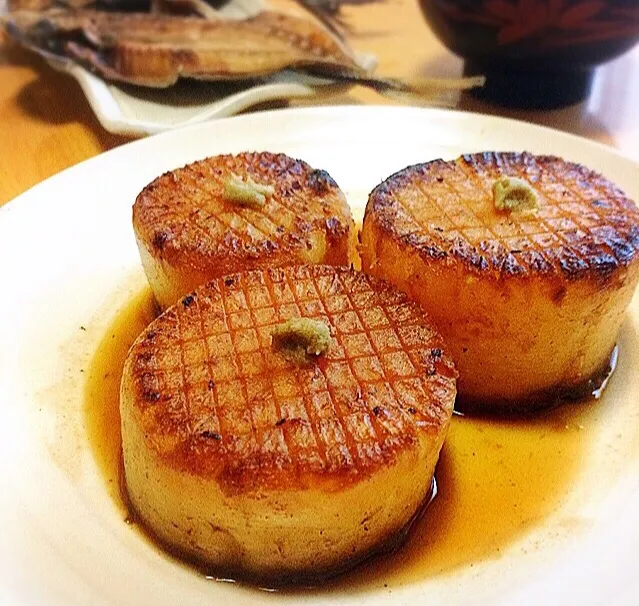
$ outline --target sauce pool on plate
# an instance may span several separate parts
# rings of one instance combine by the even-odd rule
[[[411,529],[405,542],[394,552],[377,556],[327,584],[332,588],[344,585],[353,588],[382,583],[390,586],[430,577],[484,560],[499,557],[501,552],[555,511],[569,492],[596,425],[593,410],[599,405],[593,399],[575,404],[567,404],[532,418],[514,419],[454,417],[436,472],[437,495]],[[109,494],[127,522],[135,519],[128,508],[121,476],[121,449],[119,403],[120,378],[128,350],[136,338],[155,316],[155,305],[151,291],[145,288],[123,308],[105,333],[90,364],[85,391],[85,421],[92,449]]]

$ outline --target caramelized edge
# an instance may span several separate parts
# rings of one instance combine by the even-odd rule
[[[468,154],[449,162],[439,159],[409,166],[395,173],[373,189],[369,196],[364,216],[364,229],[377,228],[386,236],[398,242],[400,246],[415,250],[427,263],[460,264],[467,270],[483,278],[499,280],[505,277],[521,279],[560,276],[567,280],[588,279],[600,284],[607,282],[623,267],[637,261],[639,246],[639,212],[635,204],[615,185],[600,174],[579,164],[565,161],[558,157],[549,155],[535,156],[527,152],[486,152],[474,154]],[[565,168],[578,171],[584,178],[591,179],[603,189],[606,195],[618,201],[632,216],[625,215],[623,225],[627,232],[625,240],[618,238],[616,232],[598,243],[592,242],[592,235],[585,239],[583,244],[588,254],[588,262],[572,247],[562,244],[558,249],[562,252],[554,255],[550,261],[536,251],[530,251],[528,258],[520,256],[517,251],[508,250],[502,245],[498,251],[482,250],[459,238],[445,243],[432,232],[424,232],[425,239],[414,233],[403,234],[396,228],[393,217],[396,206],[395,192],[411,184],[421,176],[443,165],[447,166],[465,164],[473,170],[472,166],[489,160],[499,163],[507,158],[511,164],[516,162],[524,166],[534,161],[541,166],[559,164]]]

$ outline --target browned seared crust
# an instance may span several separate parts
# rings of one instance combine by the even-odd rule
[[[193,278],[183,279],[189,285],[176,294],[171,303],[181,294],[214,277],[256,267],[288,265],[308,261],[347,265],[353,261],[355,230],[349,207],[340,189],[327,172],[314,169],[304,162],[284,155],[262,152],[218,156],[197,162],[163,175],[144,188],[137,198],[133,208],[133,225],[139,244],[147,250],[153,259],[173,268],[183,275],[193,274]],[[274,193],[260,209],[239,206],[224,195],[224,186],[232,174],[274,187]]]
[[[639,279],[639,210],[619,189],[602,176],[579,165],[549,156],[492,152],[463,156],[449,163],[439,160],[408,168],[392,176],[370,194],[362,230],[362,266],[365,271],[388,280],[412,296],[427,310],[443,335],[460,374],[457,402],[467,410],[528,410],[551,405],[567,394],[582,392],[608,365],[625,313]],[[537,212],[497,210],[493,195],[493,185],[507,176],[523,180],[537,193]]]
[[[568,279],[587,278],[605,280],[617,269],[626,265],[636,257],[639,246],[639,211],[620,189],[601,175],[583,166],[551,156],[535,156],[528,153],[507,153],[488,152],[463,156],[451,162],[440,160],[408,167],[389,178],[371,192],[364,222],[372,221],[388,236],[418,251],[426,260],[448,264],[454,260],[463,264],[467,271],[489,277],[511,276],[525,278],[534,275],[554,275]],[[536,214],[496,213],[492,199],[492,186],[495,180],[504,175],[520,177],[528,182],[539,195],[540,209]]]
[[[209,19],[140,13],[136,14],[82,10],[68,10],[54,9],[43,13],[35,11],[17,11],[8,16],[7,25],[9,33],[34,50],[55,51],[69,56],[106,79],[147,86],[164,87],[174,84],[180,77],[214,80],[253,78],[275,73],[284,69],[309,67],[326,74],[341,72],[355,76],[364,74],[347,47],[323,27],[308,19],[267,11],[247,20]]]
[[[197,162],[163,175],[144,188],[133,206],[133,225],[144,267],[159,302],[164,309],[183,295],[213,278],[246,269],[307,263],[323,263],[331,265],[348,265],[356,261],[356,231],[348,203],[337,185],[326,171],[313,169],[306,163],[281,154],[264,152],[218,156]],[[259,184],[273,187],[274,193],[268,196],[264,206],[255,208],[242,206],[229,199],[225,193],[225,184],[232,178],[250,178]]]
[[[346,268],[322,266],[301,266],[248,272],[216,280],[187,296],[152,323],[131,348],[122,383],[132,385],[127,401],[135,401],[133,415],[138,418],[150,447],[160,459],[178,470],[216,480],[225,491],[234,494],[257,487],[297,489],[320,484],[332,490],[363,479],[415,444],[420,435],[439,435],[448,425],[455,395],[455,371],[439,337],[421,308],[384,282]],[[301,367],[271,349],[271,332],[276,324],[295,316],[320,318],[329,324],[333,337],[327,353]]]

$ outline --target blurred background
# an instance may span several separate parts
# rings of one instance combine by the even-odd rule
[[[462,110],[506,116],[547,125],[608,144],[639,161],[639,48],[634,45],[639,35],[639,9],[635,0],[420,0],[346,0],[306,0],[306,8],[291,0],[270,0],[268,7],[315,20],[318,14],[341,34],[350,53],[376,66],[373,75],[423,88],[424,79],[443,78],[452,89],[439,96],[428,88],[425,94],[399,94],[372,83],[343,85],[314,90],[302,97],[257,101],[237,111],[258,111],[280,107],[325,104],[384,104],[441,105]],[[0,203],[4,203],[37,182],[73,164],[121,144],[144,133],[119,134],[99,120],[90,102],[92,85],[29,49],[16,36],[16,29],[5,28],[0,44]],[[222,89],[183,85],[147,92],[129,84],[105,84],[91,75],[114,99],[100,102],[110,104],[143,99],[134,111],[148,111],[150,117],[160,115],[196,89],[198,105],[216,101],[244,91],[241,84]],[[13,13],[6,10],[43,10],[40,0],[28,0],[27,4],[0,0],[5,26]],[[458,90],[457,81],[463,74],[488,76],[485,87],[468,92]],[[50,26],[38,22],[37,36],[49,35]],[[193,11],[193,4],[184,0],[179,12]],[[59,52],[59,47],[48,43],[47,51]],[[208,91],[216,90],[215,98],[207,99]],[[239,6],[254,8],[248,0]]]

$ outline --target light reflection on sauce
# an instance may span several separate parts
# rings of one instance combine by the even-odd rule
[[[94,455],[108,487],[109,494],[127,517],[128,513],[126,505],[122,497],[120,482],[121,454],[121,443],[119,401],[120,382],[124,363],[129,349],[137,337],[155,317],[155,303],[151,289],[145,289],[125,305],[104,335],[86,372],[87,380],[85,391],[85,423]]]
[[[577,404],[568,404],[541,414],[533,419],[483,419],[455,416],[437,468],[438,493],[423,517],[413,527],[405,544],[394,553],[378,556],[339,578],[322,585],[323,590],[356,590],[385,585],[391,586],[417,581],[487,559],[499,557],[502,551],[553,512],[567,494],[589,442],[602,403],[590,400]],[[88,371],[85,408],[87,429],[94,454],[108,486],[109,492],[126,519],[129,514],[120,487],[121,446],[119,408],[119,388],[122,369],[129,347],[155,315],[153,298],[150,290],[145,290],[124,307],[107,331],[96,352]]]
[[[396,584],[419,580],[487,559],[500,557],[501,551],[554,511],[568,492],[582,454],[587,447],[593,404],[589,402],[572,408],[564,407],[546,413],[536,420],[489,420],[455,416],[437,468],[438,495],[411,534],[407,543],[394,554],[378,558],[340,580],[337,584],[363,588],[367,585],[383,583]]]

